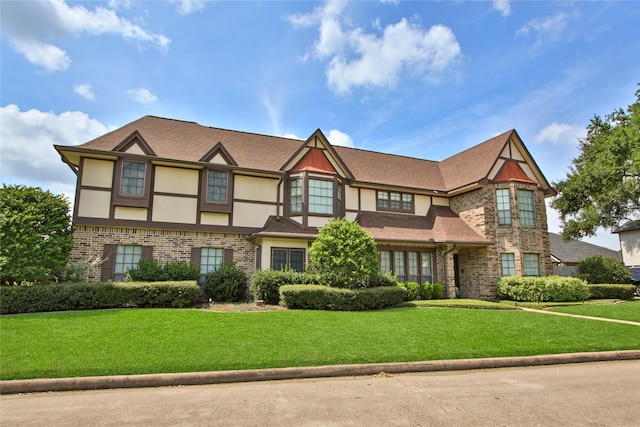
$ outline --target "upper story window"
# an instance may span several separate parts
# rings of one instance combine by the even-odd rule
[[[497,189],[496,192],[497,207],[498,223],[500,225],[511,225],[511,214],[510,197],[510,193],[509,189]]]
[[[536,220],[534,198],[534,192],[527,190],[518,190],[518,203],[520,215],[520,220],[521,226],[526,227],[536,227]]]
[[[320,215],[339,216],[343,215],[343,186],[338,177],[329,177],[325,178],[317,177],[313,177],[306,174],[302,174],[299,176],[294,176],[288,180],[288,212],[292,215]]]
[[[122,165],[122,178],[120,188],[120,194],[124,195],[139,196],[143,196],[145,187],[146,164],[142,162],[129,161],[125,160]]]
[[[333,215],[334,211],[333,207],[334,197],[334,181],[329,181],[314,179],[309,179],[309,198],[308,203],[309,209],[309,213],[318,214],[324,214]]]
[[[380,210],[385,210],[409,212],[414,212],[414,207],[413,194],[389,191],[385,191],[379,190],[377,193],[377,208]]]
[[[207,202],[221,202],[223,203],[227,201],[228,175],[228,172],[224,171],[209,170],[207,174]]]
[[[302,213],[302,197],[303,193],[302,180],[303,179],[297,178],[290,180],[290,209],[291,213]]]

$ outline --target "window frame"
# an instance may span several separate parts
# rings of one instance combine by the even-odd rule
[[[225,248],[207,247],[200,247],[200,258],[199,262],[200,274],[199,283],[204,284],[207,274],[220,268],[225,261]],[[219,263],[213,268],[208,268],[214,265],[208,262],[204,264],[203,261],[206,258],[209,262],[211,259],[215,259],[219,258]],[[218,256],[217,254],[212,256],[208,253],[211,251],[220,251]],[[205,253],[207,254],[205,257]]]
[[[501,271],[501,276],[516,276],[515,261],[515,253],[500,253]],[[509,263],[510,264],[505,266],[505,263]]]
[[[233,172],[229,169],[217,167],[207,167],[202,170],[200,177],[200,211],[205,212],[227,213],[231,213],[233,189],[233,183],[234,177]],[[212,201],[208,200],[209,188],[209,171],[226,173],[226,201]]]
[[[121,282],[125,280],[127,271],[136,268],[144,255],[144,249],[142,245],[116,245],[114,257],[112,280],[115,282]],[[122,259],[122,257],[130,258],[130,260]],[[126,253],[131,252],[133,253]]]
[[[303,272],[306,266],[306,249],[302,248],[271,247],[271,251],[270,266],[272,270],[280,271],[284,268],[290,268],[294,270],[294,271]],[[285,251],[285,263],[280,264],[279,268],[275,268],[274,259],[274,255],[276,251]],[[302,252],[302,262],[299,269],[291,263],[292,258],[291,256],[292,252]]]
[[[306,172],[289,175],[286,179],[285,192],[285,210],[288,216],[300,216],[305,218],[309,216],[330,217],[339,217],[344,215],[344,182],[338,175],[332,175],[310,174]],[[325,211],[314,211],[314,206],[330,206],[326,203],[314,203],[313,198],[331,200],[330,212]],[[326,194],[314,194],[313,182],[324,183],[331,186],[323,189]]]
[[[520,219],[520,223],[521,227],[534,228],[537,226],[536,214],[535,199],[535,195],[534,191],[530,190],[522,189],[518,189],[517,192],[518,200],[518,204]]]
[[[434,283],[436,279],[433,267],[433,262],[434,252],[415,248],[408,248],[405,250],[395,250],[392,248],[383,248],[378,251],[378,259],[380,263],[381,271],[384,274],[389,272],[397,276],[398,282],[413,281],[420,283]],[[417,269],[417,273],[418,281],[410,279],[416,276],[415,271],[411,269],[414,265]],[[411,254],[416,254],[415,263],[411,260]],[[398,271],[398,267],[402,268],[402,274]]]
[[[112,204],[115,206],[136,207],[141,207],[148,208],[150,197],[152,165],[150,161],[146,159],[141,159],[127,156],[125,157],[121,157],[117,160],[115,170],[115,176],[113,188],[113,200]],[[145,170],[144,174],[143,191],[142,195],[127,194],[122,192],[123,175],[125,171],[125,162],[144,164]]]
[[[496,219],[499,226],[511,226],[513,222],[511,210],[511,192],[509,188],[499,188],[495,190],[496,204]],[[505,200],[504,192],[506,192],[507,196]]]
[[[376,209],[380,211],[384,211],[408,213],[415,213],[415,197],[413,193],[404,192],[392,190],[376,190]],[[385,197],[381,197],[384,193]]]
[[[530,277],[540,277],[541,273],[540,258],[540,253],[524,253],[522,258],[523,270],[523,276]],[[535,261],[535,265],[531,264],[532,257]],[[535,271],[533,274],[531,271],[534,267]]]

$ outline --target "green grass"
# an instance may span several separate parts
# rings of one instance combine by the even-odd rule
[[[619,302],[614,304],[598,305],[572,306],[552,308],[552,311],[556,311],[566,313],[600,317],[640,322],[640,300],[631,301]]]
[[[0,378],[7,379],[207,371],[343,364],[533,355],[571,352],[640,349],[639,327],[511,310],[475,310],[420,307],[401,308],[372,312],[277,311],[265,312],[218,313],[200,310],[154,309],[131,309],[69,312],[6,316],[0,318]]]

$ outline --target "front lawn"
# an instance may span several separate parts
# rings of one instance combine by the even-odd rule
[[[575,314],[624,320],[640,322],[640,300],[631,301],[619,302],[614,304],[598,305],[572,306],[554,308],[551,310],[566,313]]]
[[[391,309],[373,312],[336,312],[288,310],[264,312],[219,313],[201,310],[177,309],[127,309],[67,312],[6,316],[0,317],[1,379],[208,371],[342,364],[535,355],[573,352],[640,349],[640,334],[635,326],[517,311],[474,310],[423,307]]]

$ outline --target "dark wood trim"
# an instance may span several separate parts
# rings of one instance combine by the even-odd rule
[[[404,192],[392,190],[384,190],[376,189],[375,200],[376,207],[376,211],[400,213],[411,214],[415,215],[415,193]],[[391,208],[391,193],[396,193],[400,194],[400,203],[403,207],[403,196],[406,194],[411,195],[412,199],[412,210],[406,210],[402,208],[398,209]],[[389,201],[389,208],[381,208],[378,203],[379,199],[378,193],[382,191],[389,194],[388,203]]]
[[[200,200],[198,204],[200,212],[225,213],[232,214],[232,208],[234,185],[234,173],[228,168],[224,167],[212,167],[207,167],[200,172],[199,177],[200,182],[198,199]],[[208,171],[212,171],[227,172],[227,187],[226,202],[215,202],[207,201],[208,179]]]
[[[140,207],[149,208],[152,190],[151,182],[154,178],[155,174],[152,173],[153,166],[149,160],[150,159],[131,158],[123,157],[118,159],[114,168],[115,172],[112,194],[112,205],[116,206],[135,207]],[[121,184],[122,180],[123,166],[124,161],[136,162],[145,164],[145,179],[143,196],[124,195],[120,193]]]
[[[252,234],[261,231],[262,227],[242,227],[196,224],[174,223],[146,221],[106,219],[83,217],[79,217],[74,220],[76,225],[100,226],[107,227],[129,228],[144,229],[162,229],[184,231],[209,232],[240,234]]]

